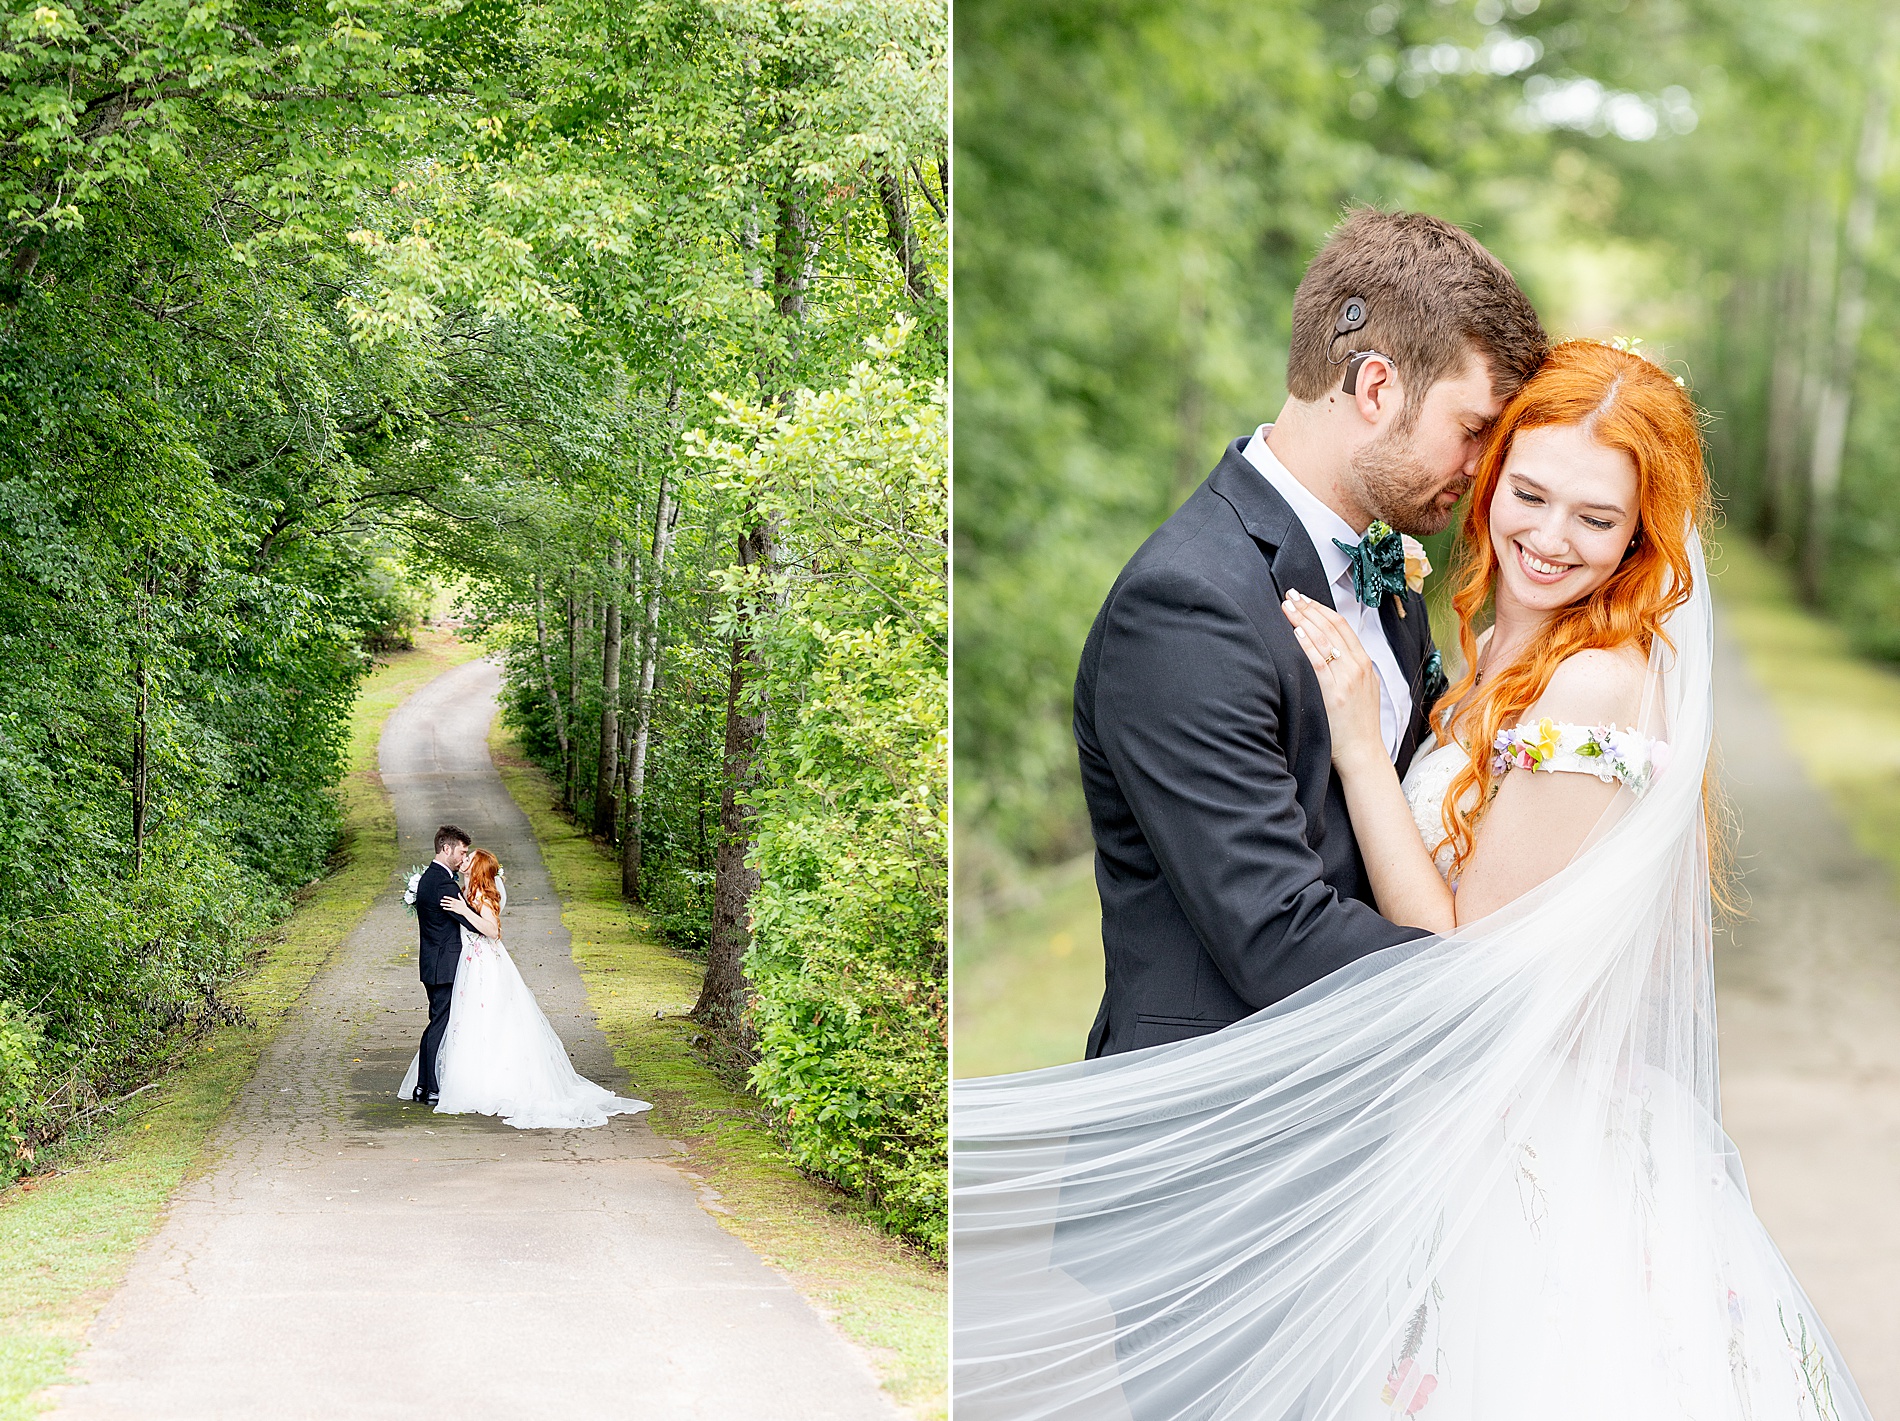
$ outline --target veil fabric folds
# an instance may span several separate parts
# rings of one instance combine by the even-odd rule
[[[1425,1421],[1601,1421],[1858,1421],[1868,1413],[1817,1316],[1751,1210],[1739,1160],[1719,1120],[1708,854],[1701,791],[1713,733],[1711,605],[1699,542],[1692,593],[1652,652],[1641,731],[1669,745],[1667,761],[1640,799],[1625,791],[1571,864],[1537,890],[1456,933],[1387,949],[1215,1035],[1075,1065],[955,1084],[952,1112],[954,1387],[958,1421],[1419,1418]]]

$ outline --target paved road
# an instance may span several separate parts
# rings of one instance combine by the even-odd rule
[[[1741,860],[1753,914],[1716,948],[1724,1124],[1739,1146],[1756,1208],[1834,1335],[1875,1417],[1900,1417],[1900,1092],[1900,907],[1889,872],[1856,849],[1832,805],[1809,783],[1788,747],[1783,729],[1732,645],[1723,644],[1717,659],[1718,734],[1725,775],[1742,822]]]
[[[53,1415],[73,1421],[205,1421],[266,1418],[650,1418],[654,1421],[890,1421],[897,1416],[864,1360],[829,1329],[788,1284],[706,1215],[642,1115],[586,1132],[520,1132],[483,1117],[441,1117],[392,1097],[427,1016],[415,969],[415,928],[394,881],[291,1014],[214,1143],[216,1167],[184,1188],[99,1319]],[[476,663],[450,671],[404,703],[384,729],[380,765],[397,807],[401,865],[426,863],[433,826],[456,821],[505,863],[512,890],[505,935],[522,970],[586,1076],[635,1096],[587,1007],[551,886],[528,827],[492,768],[485,741],[499,679],[492,664]]]

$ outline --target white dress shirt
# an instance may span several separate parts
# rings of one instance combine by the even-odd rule
[[[1359,542],[1360,534],[1285,469],[1265,441],[1271,425],[1261,425],[1242,453],[1291,507],[1305,529],[1327,577],[1334,607],[1355,631],[1379,675],[1381,729],[1390,755],[1396,760],[1405,727],[1409,724],[1413,707],[1410,690],[1387,639],[1378,608],[1361,604],[1352,584],[1349,556],[1332,542],[1336,537],[1350,545]]]

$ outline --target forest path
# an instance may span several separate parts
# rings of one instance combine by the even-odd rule
[[[1740,851],[1751,915],[1716,945],[1724,1125],[1740,1149],[1756,1210],[1814,1302],[1876,1417],[1900,1416],[1900,1147],[1900,907],[1890,872],[1855,846],[1838,812],[1798,763],[1780,720],[1719,621],[1716,672],[1718,743],[1726,783],[1741,821]]]
[[[402,904],[399,874],[310,986],[212,1142],[210,1170],[185,1185],[92,1328],[72,1386],[56,1389],[53,1416],[78,1421],[243,1418],[600,1417],[636,1415],[671,1421],[890,1421],[898,1414],[867,1365],[782,1278],[707,1216],[643,1115],[573,1132],[520,1132],[490,1118],[439,1116],[393,1095],[427,1019],[416,972],[416,926]],[[492,662],[473,662],[436,678],[392,714],[381,737],[380,768],[395,805],[402,866],[426,864],[434,825],[454,821],[506,864],[511,890],[506,935],[514,958],[585,1076],[635,1096],[589,1009],[555,896],[531,831],[491,764],[486,740],[500,678]]]

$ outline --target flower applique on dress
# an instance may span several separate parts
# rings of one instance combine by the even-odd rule
[[[1513,769],[1588,773],[1607,783],[1616,782],[1641,795],[1668,763],[1668,744],[1650,739],[1637,730],[1556,722],[1547,717],[1500,732],[1493,745],[1491,768],[1498,775]]]

